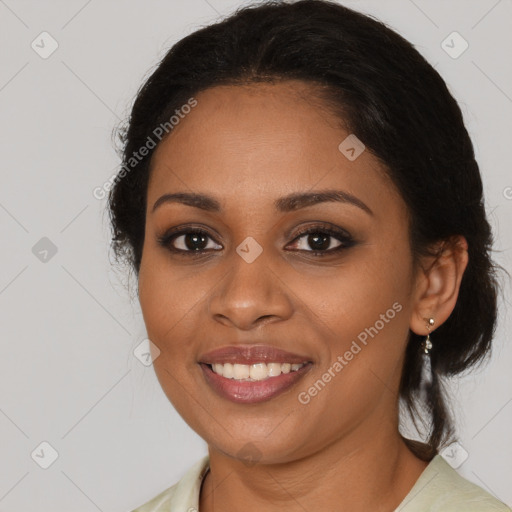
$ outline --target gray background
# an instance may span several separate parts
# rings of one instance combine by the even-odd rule
[[[135,92],[169,46],[183,36],[244,4],[234,0],[107,0],[72,1],[0,0],[0,130],[1,152],[0,225],[2,248],[0,255],[0,511],[126,511],[138,506],[175,482],[206,450],[206,444],[184,424],[162,393],[151,366],[145,367],[133,354],[133,350],[146,336],[139,307],[125,288],[123,274],[112,269],[108,255],[109,230],[104,201],[94,198],[92,191],[110,177],[119,164],[110,139],[113,126],[128,114]],[[426,0],[348,1],[343,4],[377,16],[410,40],[440,72],[461,104],[484,177],[487,207],[496,235],[496,260],[512,271],[511,252],[512,184],[510,143],[512,112],[511,26],[512,4],[510,0],[438,1]],[[459,432],[458,458],[469,455],[457,470],[512,506],[512,436],[512,355],[509,281],[504,280],[505,294],[493,357],[484,369],[455,381],[451,387]],[[469,43],[469,48],[456,59],[447,54],[441,43],[455,30]],[[31,46],[32,40],[49,50],[51,41],[38,36],[45,30],[58,42],[58,49],[45,60]],[[46,470],[39,466],[52,452],[42,441],[49,443],[59,456]],[[58,251],[53,255],[48,240],[39,241],[46,236]],[[461,40],[447,43],[460,50]]]

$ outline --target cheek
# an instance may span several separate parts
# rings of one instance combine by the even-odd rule
[[[198,327],[194,308],[200,308],[205,289],[190,285],[189,281],[179,277],[159,251],[149,251],[144,252],[139,274],[139,300],[148,337],[158,348],[159,352],[153,363],[154,370],[163,391],[181,416],[195,429],[196,413],[191,404],[201,401],[192,384],[199,372],[196,362],[195,353],[191,350],[190,335]]]
[[[330,278],[303,281],[302,289],[307,290],[308,306],[315,314],[311,316],[326,333],[326,344],[319,372],[326,372],[341,357],[341,365],[335,373],[340,376],[331,388],[334,393],[340,393],[347,399],[355,396],[366,397],[361,403],[367,400],[372,392],[378,398],[383,385],[395,387],[409,332],[409,316],[412,279],[412,259],[406,241],[391,237],[371,247],[364,247],[341,267],[334,269]]]
[[[303,296],[309,301],[308,305],[324,322],[333,327],[333,332],[342,335],[346,340],[355,336],[366,328],[372,326],[389,310],[388,316],[393,318],[386,326],[387,331],[391,325],[405,321],[405,315],[397,315],[395,310],[399,307],[391,308],[396,303],[402,305],[400,309],[405,310],[410,296],[412,281],[411,259],[406,245],[400,241],[396,243],[376,243],[371,246],[361,247],[355,251],[338,267],[334,267],[329,271],[329,275],[317,276],[313,279],[304,276],[297,294],[303,289]]]
[[[143,255],[139,276],[139,300],[149,339],[155,343],[161,351],[163,356],[167,356],[175,361],[177,356],[183,358],[187,353],[180,348],[187,340],[186,332],[193,332],[191,320],[194,315],[194,308],[200,307],[205,291],[201,286],[195,286],[191,279],[182,277],[183,273],[172,268],[166,258],[160,254],[158,250],[147,250]]]

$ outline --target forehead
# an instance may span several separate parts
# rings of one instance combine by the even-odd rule
[[[382,193],[382,187],[393,188],[381,164],[369,151],[364,151],[354,160],[349,160],[339,147],[351,134],[345,127],[343,120],[332,113],[317,95],[313,85],[297,81],[288,81],[274,84],[262,83],[240,86],[218,86],[196,94],[197,105],[185,115],[156,149],[151,162],[151,177],[148,190],[150,200],[159,193],[170,192],[174,189],[194,191],[203,190],[215,191],[227,198],[260,198],[265,195],[271,197],[305,189],[335,187],[343,186],[347,191],[378,195]]]

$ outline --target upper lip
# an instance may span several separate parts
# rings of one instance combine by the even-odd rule
[[[199,359],[199,363],[210,364],[215,364],[232,363],[249,365],[262,362],[270,362],[300,364],[306,362],[310,362],[310,359],[306,356],[282,350],[273,346],[261,345],[245,345],[227,346],[216,349],[201,355]]]

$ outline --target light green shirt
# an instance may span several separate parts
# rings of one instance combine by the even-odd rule
[[[394,512],[512,512],[510,508],[476,485],[463,478],[445,461],[441,455],[436,455],[425,469],[408,494]],[[163,491],[155,497],[132,512],[198,512],[200,488],[204,477],[209,469],[209,456],[207,455],[190,468],[179,482]]]

